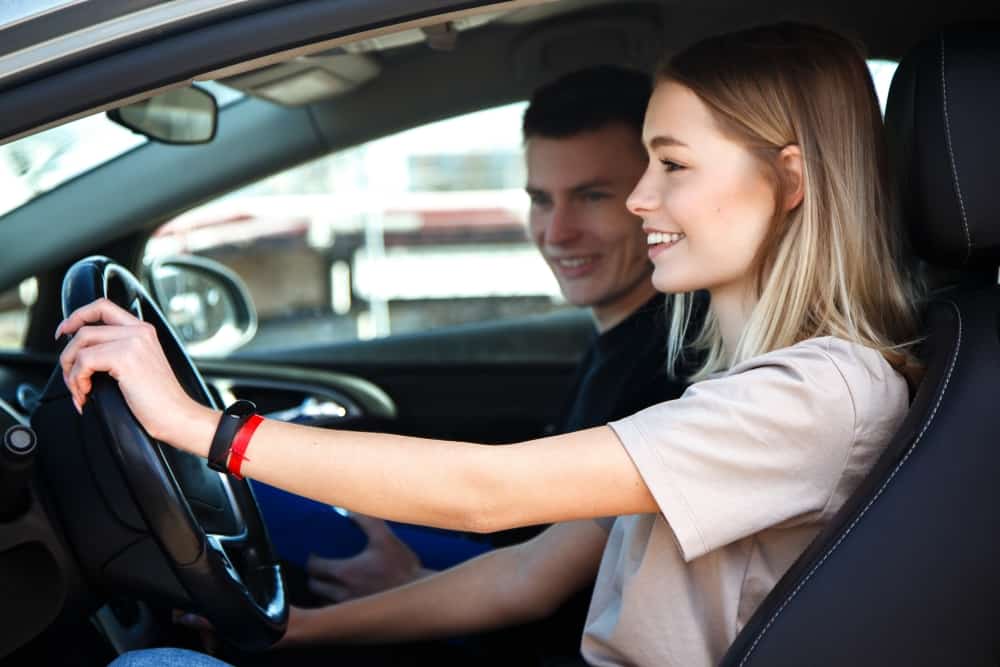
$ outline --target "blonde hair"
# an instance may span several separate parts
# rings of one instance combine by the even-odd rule
[[[913,283],[902,264],[901,235],[891,228],[888,215],[886,161],[881,114],[867,66],[855,45],[841,36],[821,28],[796,24],[777,24],[709,38],[675,55],[658,73],[658,82],[674,81],[692,90],[709,109],[722,132],[747,147],[775,186],[776,214],[755,261],[755,295],[758,299],[737,346],[727,363],[718,322],[710,312],[692,344],[707,354],[690,379],[696,380],[752,357],[817,336],[836,336],[875,348],[910,379],[915,381],[918,366],[908,350],[917,333]],[[780,151],[788,145],[798,145],[803,161],[803,200],[787,215],[779,204],[787,187],[777,161]],[[680,360],[690,318],[692,294],[676,295],[670,326],[668,361],[673,370]]]

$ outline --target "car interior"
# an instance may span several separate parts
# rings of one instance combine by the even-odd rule
[[[147,257],[150,244],[184,216],[286,171],[433,123],[524,102],[535,87],[575,68],[612,63],[650,70],[665,55],[707,35],[780,19],[820,23],[858,39],[872,59],[898,63],[885,113],[895,210],[933,290],[924,310],[925,334],[919,349],[927,370],[905,422],[864,484],[771,592],[722,660],[725,665],[956,664],[995,665],[1000,659],[992,606],[1000,597],[994,564],[998,561],[995,434],[1000,426],[989,403],[1000,372],[997,211],[987,164],[1000,145],[994,117],[1000,89],[1000,7],[984,1],[841,3],[566,0],[499,2],[250,2],[155,26],[26,64],[35,43],[59,44],[57,13],[9,27],[0,54],[0,151],[49,132],[193,85],[214,93],[211,140],[189,145],[150,138],[15,203],[0,202],[0,246],[11,249],[0,263],[0,287],[20,296],[24,315],[17,345],[0,351],[0,425],[6,433],[0,468],[0,591],[7,603],[0,615],[0,664],[102,664],[120,652],[171,640],[171,608],[198,608],[213,620],[225,640],[245,650],[262,650],[282,636],[289,600],[248,483],[209,471],[202,461],[160,446],[142,431],[110,380],[95,385],[95,409],[77,418],[56,365],[60,344],[51,337],[64,312],[105,295],[154,323],[185,389],[212,406],[247,397],[268,413],[308,424],[499,444],[537,437],[557,415],[576,363],[594,334],[587,312],[564,307],[351,339],[296,338],[278,327],[273,346],[246,344],[271,324],[254,282],[236,267],[269,261],[247,242],[226,242],[205,275],[230,296],[245,337],[202,355],[169,313]],[[483,245],[526,241],[507,227],[482,232]],[[351,204],[334,186],[322,204],[335,212]],[[167,268],[199,270],[198,251]],[[88,21],[104,29],[122,17],[92,15]],[[223,219],[223,234],[240,228]],[[515,272],[498,266],[501,281]]]

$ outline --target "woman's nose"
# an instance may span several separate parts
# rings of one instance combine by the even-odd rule
[[[626,200],[626,208],[634,215],[641,216],[648,212],[656,210],[660,205],[660,197],[654,185],[651,171],[648,167]]]

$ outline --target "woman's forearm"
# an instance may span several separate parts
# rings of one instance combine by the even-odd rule
[[[484,631],[534,619],[541,615],[532,606],[532,596],[515,594],[508,581],[518,572],[518,545],[490,552],[448,570],[436,573],[404,586],[373,595],[321,608],[298,611],[282,644],[286,646],[321,643],[383,643],[432,639]]]
[[[297,611],[283,644],[296,644],[326,642],[359,643],[394,642],[437,638],[473,633],[544,618],[584,585],[594,581],[607,538],[607,531],[592,520],[555,524],[527,542],[490,552],[460,565],[396,589],[317,610]]]
[[[506,528],[595,517],[656,511],[656,505],[627,454],[609,428],[602,427],[528,443],[501,446],[442,441],[401,436],[310,428],[266,419],[254,434],[241,470],[245,475],[296,494],[373,516],[404,522],[475,532],[491,532]],[[173,445],[206,457],[220,414],[198,405],[186,419],[180,420],[166,433],[157,436]]]
[[[241,473],[254,479],[321,502],[346,507],[361,513],[397,521],[474,532],[485,532],[492,527],[479,519],[484,515],[478,508],[491,493],[486,488],[488,479],[476,473],[490,467],[485,459],[493,446],[438,441],[409,437],[312,428],[266,419],[257,429],[247,450]],[[184,423],[184,427],[163,438],[171,444],[205,457],[220,414],[205,408]]]

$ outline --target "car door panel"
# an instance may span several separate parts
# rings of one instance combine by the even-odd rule
[[[234,398],[259,398],[276,410],[289,410],[325,392],[354,401],[360,410],[343,420],[327,419],[325,425],[386,431],[419,436],[489,443],[513,442],[539,436],[560,413],[576,363],[594,334],[588,318],[577,313],[461,327],[376,340],[279,350],[257,351],[222,361],[200,361],[199,368],[216,383],[234,383]],[[287,393],[271,405],[276,388]]]

